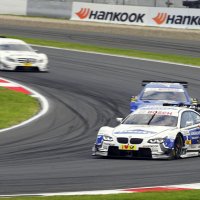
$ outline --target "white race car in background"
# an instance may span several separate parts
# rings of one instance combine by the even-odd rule
[[[6,38],[0,38],[0,70],[4,70],[29,71],[48,71],[48,59],[46,55],[42,53],[38,53],[32,49],[30,45],[21,40]]]
[[[121,117],[117,119],[122,123],[114,128],[105,126],[99,129],[95,144],[92,150],[93,154],[91,155],[99,156],[136,157],[165,159],[175,159],[187,157],[199,156],[200,152],[200,114],[193,109],[185,108],[187,107],[163,106],[147,106],[139,108],[123,120]]]

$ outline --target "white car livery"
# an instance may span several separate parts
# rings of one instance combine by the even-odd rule
[[[138,109],[129,115],[124,120],[120,118],[117,119],[122,123],[114,128],[106,126],[100,128],[94,147],[92,149],[94,156],[104,156],[131,157],[135,158],[140,157],[144,158],[167,159],[175,159],[188,157],[199,156],[200,152],[200,114],[194,110],[186,107],[164,106],[145,106]]]
[[[5,70],[12,71],[10,70],[23,71],[48,71],[48,59],[46,55],[42,53],[38,53],[32,49],[30,45],[21,40],[6,38],[0,38],[0,70]]]

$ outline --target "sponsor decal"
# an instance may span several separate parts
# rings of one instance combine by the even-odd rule
[[[111,21],[116,22],[131,22],[131,23],[135,22],[140,23],[144,23],[144,18],[146,14],[144,13],[137,13],[119,12],[108,11],[100,10],[102,11],[96,10],[91,10],[88,8],[82,8],[75,14],[81,19],[85,19],[87,18],[91,20]]]
[[[154,106],[156,109],[149,107],[145,106],[144,108],[146,109],[143,109],[143,107],[140,107],[140,110],[136,110],[135,113],[138,114],[144,114],[157,115],[172,116],[176,117],[178,116],[178,112],[175,110],[176,111],[172,111],[174,110],[169,108],[165,109],[161,107],[160,108],[155,106]]]
[[[152,91],[155,92],[153,91],[162,92],[184,92],[184,90],[183,89],[175,88],[146,88],[144,92]]]
[[[191,140],[187,140],[186,139],[185,144],[190,145],[192,144],[192,141]]]
[[[147,115],[148,114],[152,114],[161,115],[165,115],[170,116],[174,113],[166,111],[148,111]]]
[[[108,150],[109,145],[107,145],[103,144],[102,148]]]
[[[189,140],[191,140],[191,144],[199,144],[200,134],[200,129],[198,128],[190,131],[189,132],[190,136],[189,134],[188,139]]]
[[[103,140],[103,135],[98,135],[96,140],[96,144],[99,145],[101,145]]]
[[[120,145],[119,148],[121,150],[137,150],[137,146],[135,145],[131,145],[123,144],[125,145]]]
[[[156,17],[153,18],[154,21],[159,25],[163,24],[166,20],[168,15],[166,14],[168,13],[161,13],[159,12]]]
[[[88,8],[81,8],[81,10],[75,14],[81,19],[84,19],[88,17],[90,12],[90,9]]]
[[[200,25],[200,16],[184,15],[172,15],[165,13],[160,13],[160,12],[155,16],[157,17],[152,18],[156,24],[160,25],[164,24],[179,25],[194,25],[192,26]]]
[[[159,107],[158,105],[149,105],[151,106],[146,106],[139,109],[142,110],[147,110],[147,111],[151,109],[155,109],[156,107],[156,110],[167,110],[171,111],[172,110],[177,111],[177,108],[176,107],[172,108],[174,107],[165,107],[167,108],[163,107]]]
[[[108,4],[85,3],[73,2],[73,11],[71,19],[74,20],[95,21],[96,22],[106,22],[122,24],[136,25],[140,25],[153,26],[185,28],[200,29],[200,15],[198,9],[176,8],[155,8],[134,6],[106,5]]]
[[[164,146],[171,149],[174,147],[174,141],[176,140],[169,138],[167,138],[164,142]]]
[[[126,130],[118,132],[114,132],[114,134],[156,134],[156,132],[143,130],[141,129],[137,129],[135,130]]]
[[[158,152],[158,150],[159,146],[157,145],[144,145],[143,148],[150,148],[152,152]]]

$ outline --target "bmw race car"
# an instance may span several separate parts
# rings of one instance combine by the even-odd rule
[[[131,112],[135,111],[138,108],[142,106],[153,104],[154,105],[161,105],[164,103],[168,103],[179,104],[181,103],[189,105],[196,104],[198,100],[190,97],[186,89],[189,83],[185,82],[175,82],[149,81],[143,81],[141,85],[145,87],[144,88],[138,96],[132,96],[130,104],[130,108]]]
[[[38,53],[31,48],[28,44],[23,41],[15,39],[5,38],[0,37],[0,70],[4,70],[29,71],[48,71],[48,59],[46,55],[42,53]]]
[[[139,157],[143,158],[166,159],[175,159],[188,157],[199,156],[200,152],[200,114],[193,109],[187,108],[187,104],[186,107],[168,106],[146,106],[138,108],[137,110],[133,112],[124,119],[120,118],[117,118],[120,123],[119,125],[113,128],[107,126],[101,127],[98,133],[96,141],[92,149],[94,156],[125,157],[137,158]]]

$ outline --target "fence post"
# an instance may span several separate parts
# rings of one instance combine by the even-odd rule
[[[154,0],[154,7],[157,7],[157,0]]]

